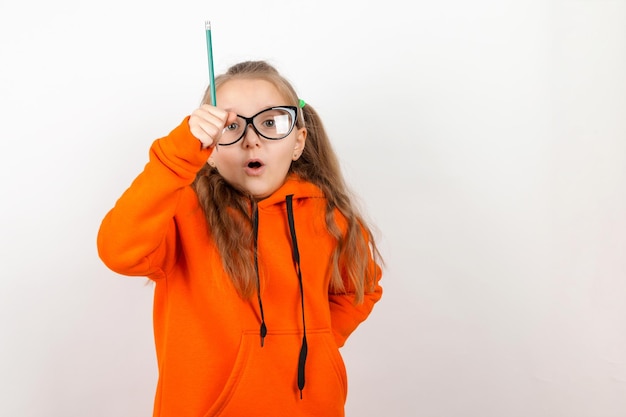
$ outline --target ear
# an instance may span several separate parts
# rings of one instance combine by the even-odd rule
[[[211,167],[215,168],[216,165],[214,160],[213,160],[212,156],[210,156],[207,161],[207,162]]]
[[[295,161],[302,155],[306,143],[307,133],[307,129],[303,127],[304,128],[300,128],[297,132],[296,141],[294,148],[293,156],[292,160]]]

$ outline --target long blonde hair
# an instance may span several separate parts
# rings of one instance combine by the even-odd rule
[[[307,127],[307,139],[302,156],[291,164],[290,173],[317,185],[322,191],[327,200],[325,220],[329,233],[337,240],[337,245],[331,257],[331,272],[330,291],[334,293],[354,292],[356,302],[362,302],[364,293],[373,291],[377,271],[369,266],[370,252],[379,265],[382,261],[371,230],[354,204],[341,172],[340,165],[320,118],[311,105],[307,104],[300,111],[296,128]],[[252,197],[233,187],[211,166],[207,164],[198,172],[193,185],[207,220],[209,231],[217,245],[226,271],[242,297],[246,298],[255,293],[257,284],[254,264],[252,216],[256,203]],[[290,82],[280,75],[276,69],[264,61],[246,61],[234,65],[214,80],[216,89],[229,80],[238,79],[261,79],[272,83],[290,105],[298,106],[299,99]],[[334,218],[336,209],[346,218],[347,230],[342,233]],[[210,103],[210,86],[205,93],[202,103]],[[342,280],[342,271],[347,277],[347,283]]]

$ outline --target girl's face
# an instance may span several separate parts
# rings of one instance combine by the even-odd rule
[[[252,126],[247,126],[242,139],[235,143],[227,146],[216,145],[209,161],[229,183],[249,193],[256,198],[261,199],[269,196],[284,184],[291,162],[299,158],[304,148],[307,133],[305,128],[294,128],[288,136],[279,140],[270,140],[258,135]],[[271,107],[288,105],[287,101],[272,83],[259,79],[238,79],[228,81],[221,85],[216,92],[218,107],[245,117],[251,117],[263,110]]]

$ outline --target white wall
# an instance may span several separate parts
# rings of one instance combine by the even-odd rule
[[[351,381],[347,416],[510,417],[622,417],[626,415],[626,75],[626,0],[600,0],[354,1],[195,1],[27,2],[3,0],[0,4],[0,268],[0,416],[101,417],[150,415],[156,375],[151,326],[151,289],[144,280],[118,276],[106,269],[96,256],[95,237],[101,218],[144,165],[151,140],[169,133],[197,104],[208,81],[203,21],[212,20],[216,73],[241,59],[268,59],[292,80],[304,99],[319,110],[344,162],[345,173],[380,230],[381,245],[388,262],[384,298],[343,350]]]

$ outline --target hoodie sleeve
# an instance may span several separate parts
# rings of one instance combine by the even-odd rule
[[[100,259],[112,270],[123,275],[140,276],[147,276],[153,279],[160,278],[176,258],[176,230],[174,218],[178,202],[184,192],[193,192],[188,187],[193,181],[196,175],[211,154],[211,149],[201,149],[201,143],[190,133],[187,116],[168,136],[155,140],[150,149],[148,163],[103,219],[97,237],[97,246]]]
[[[379,301],[382,295],[382,288],[379,283],[382,276],[382,271],[380,267],[374,260],[370,253],[369,267],[374,274],[374,287],[372,291],[364,294],[363,302],[355,305],[355,295],[352,291],[345,294],[329,294],[331,319],[334,337],[338,347],[342,347],[350,335],[369,315],[373,309],[375,303]]]

